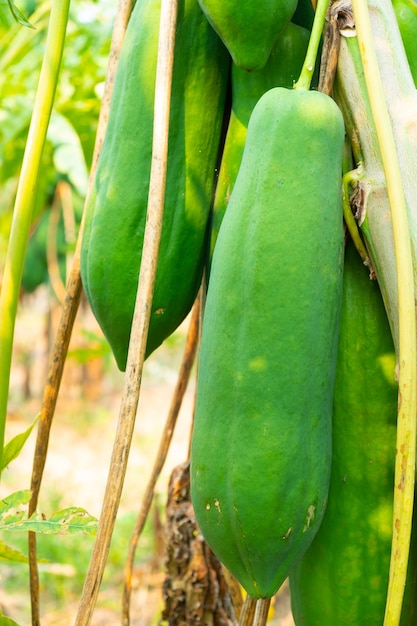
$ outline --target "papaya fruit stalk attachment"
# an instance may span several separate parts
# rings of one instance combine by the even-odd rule
[[[164,204],[170,104],[175,35],[177,16],[177,0],[162,0],[160,30],[155,92],[155,112],[151,169],[148,204],[148,218],[145,231],[144,244],[132,329],[132,340],[129,347],[123,393],[110,468],[97,535],[75,623],[78,626],[84,626],[90,623],[104,570],[123,486],[135,421],[140,389],[150,315],[150,303],[153,294]]]
[[[400,60],[393,73],[405,76],[404,85],[397,92],[391,83],[382,85],[381,70],[387,71],[378,61],[372,28],[385,29],[383,33],[395,41],[397,26],[392,12],[387,29],[390,7],[382,0],[371,3],[372,25],[367,3],[362,0],[353,0],[352,5],[361,64],[363,72],[370,112],[375,126],[377,145],[372,153],[381,167],[385,182],[391,220],[386,223],[383,242],[393,246],[392,273],[384,272],[384,252],[379,249],[377,240],[372,240],[371,222],[368,223],[372,251],[377,257],[376,269],[389,315],[397,353],[399,394],[398,398],[397,451],[395,472],[393,531],[390,572],[384,626],[395,626],[399,623],[406,576],[411,529],[415,473],[416,417],[416,346],[415,285],[413,271],[413,254],[416,244],[411,234],[410,211],[408,213],[402,174],[408,176],[404,157],[409,151],[408,138],[404,140],[404,121],[400,118],[398,125],[391,113],[393,106],[401,104],[401,99],[407,87],[412,81],[407,68],[403,69],[405,55],[401,47],[393,46],[394,56]],[[345,110],[351,122],[354,117],[345,101],[347,90],[342,95]],[[397,289],[390,290],[388,276],[393,276]],[[343,63],[340,69],[340,81],[344,89]],[[364,153],[369,155],[369,145],[363,145]],[[413,187],[413,183],[407,180],[407,188]],[[396,108],[394,118],[398,119],[398,108]],[[361,68],[356,65],[356,72],[361,73]],[[413,146],[415,159],[417,142]],[[385,50],[391,50],[391,45],[386,45]],[[363,132],[359,139],[366,137]]]
[[[312,28],[308,48],[300,76],[294,86],[294,89],[303,89],[308,90],[310,87],[316,64],[319,47],[324,27],[327,11],[329,4],[329,0],[318,0],[317,4]]]

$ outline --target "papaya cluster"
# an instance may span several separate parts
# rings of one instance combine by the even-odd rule
[[[397,394],[394,347],[380,291],[345,234],[342,209],[342,181],[346,143],[343,115],[333,99],[314,88],[294,89],[305,59],[314,13],[307,0],[179,0],[171,103],[166,192],[160,249],[146,352],[147,357],[184,321],[203,283],[205,292],[191,456],[191,494],[196,517],[203,535],[215,553],[252,598],[270,598],[289,577],[295,626],[379,625],[383,622],[390,559]],[[142,253],[151,167],[154,95],[161,0],[136,0],[121,52],[106,134],[86,212],[81,257],[82,280],[88,301],[110,344],[119,368],[125,370]],[[406,594],[403,626],[413,623],[413,593]],[[410,581],[415,575],[415,565],[410,563]]]

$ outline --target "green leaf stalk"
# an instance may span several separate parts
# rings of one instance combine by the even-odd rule
[[[17,192],[0,296],[0,445],[0,468],[2,464],[2,458],[6,420],[15,323],[24,262],[40,169],[40,164],[54,99],[63,50],[69,7],[69,0],[53,0],[52,3],[44,56],[35,101]]]

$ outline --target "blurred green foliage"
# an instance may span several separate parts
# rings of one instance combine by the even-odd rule
[[[79,225],[93,151],[102,92],[105,78],[116,3],[110,0],[72,0],[63,60],[54,109],[43,157],[42,172],[37,193],[31,236],[28,246],[23,286],[26,291],[32,291],[41,283],[48,281],[48,268],[46,258],[46,246],[49,218],[58,183],[66,181],[71,191],[71,207],[74,223]],[[14,19],[9,4],[12,0],[0,0],[0,276],[6,252],[15,196],[42,60],[49,17],[50,0],[13,0],[12,4],[32,28],[23,25]],[[62,217],[55,232],[57,239],[55,244],[62,276],[65,280],[65,257],[69,249]]]

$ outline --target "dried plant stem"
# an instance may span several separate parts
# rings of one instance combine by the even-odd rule
[[[75,318],[78,310],[82,289],[80,275],[80,253],[82,230],[81,226],[74,255],[72,267],[70,272],[55,342],[50,358],[50,362],[46,384],[44,389],[34,457],[31,481],[32,496],[29,505],[29,516],[36,510],[42,478],[46,460],[50,431],[55,410],[66,357]],[[132,0],[121,0],[113,32],[109,65],[97,132],[92,166],[90,176],[90,186],[96,167],[98,156],[104,137],[114,80],[115,68],[117,64],[122,41],[132,8]],[[39,582],[37,565],[36,534],[31,532],[29,536],[29,570],[32,613],[32,626],[39,626],[40,622],[39,611]]]
[[[177,11],[177,0],[162,0],[161,11],[161,20],[156,79],[154,129],[147,218],[135,309],[133,319],[123,392],[110,467],[97,535],[75,623],[78,626],[85,626],[90,623],[96,602],[107,558],[124,482],[138,404],[150,315],[150,303],[152,299],[156,272],[163,213],[166,176],[170,103]]]
[[[247,594],[243,603],[242,609],[240,615],[239,622],[238,626],[252,626],[255,614],[256,604],[257,601]]]
[[[237,580],[226,567],[222,564],[222,572],[229,591],[235,614],[237,622],[240,618],[241,614],[244,600],[243,599],[242,589],[240,585]]]
[[[254,621],[253,622],[253,626],[265,626],[267,622],[271,598],[263,598],[258,600],[257,601],[255,611]]]
[[[200,296],[198,296],[194,305],[188,331],[187,339],[176,385],[154,465],[149,479],[131,538],[124,573],[124,583],[122,607],[122,626],[130,626],[130,607],[131,585],[133,566],[137,545],[147,519],[153,498],[155,486],[166,459],[175,426],[189,380],[197,349],[199,334],[200,308]]]
[[[62,305],[64,301],[66,293],[66,287],[61,277],[58,253],[58,247],[57,242],[59,225],[61,213],[67,217],[71,214],[74,216],[72,202],[72,196],[69,183],[65,181],[62,181],[57,184],[52,204],[51,212],[49,217],[46,250],[47,267],[52,289],[58,301]],[[66,241],[67,246],[70,243]],[[64,190],[68,190],[66,194]]]
[[[338,22],[338,13],[332,10],[333,4],[332,1],[328,9],[327,18],[324,28],[323,47],[321,57],[319,78],[318,91],[325,93],[331,97],[337,68],[337,64],[340,47],[340,28]]]
[[[29,505],[29,516],[36,510],[42,477],[46,459],[50,430],[62,376],[64,364],[70,339],[71,332],[77,311],[81,293],[81,283],[72,272],[69,278],[66,295],[62,310],[60,322],[50,363],[46,385],[44,389],[41,412],[38,426],[31,481],[32,496]],[[39,613],[39,583],[37,563],[36,538],[36,533],[28,532],[29,556],[29,569],[32,615],[32,626],[39,626],[40,622]],[[79,263],[79,259],[75,257],[73,268]]]

